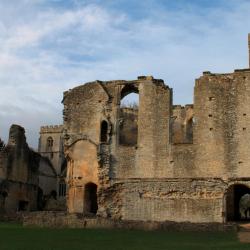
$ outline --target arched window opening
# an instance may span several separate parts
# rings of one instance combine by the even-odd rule
[[[244,185],[240,184],[236,184],[229,187],[226,194],[226,212],[225,210],[226,216],[226,221],[250,221],[250,188]]]
[[[102,121],[101,126],[101,133],[100,140],[101,138],[101,143],[106,143],[108,140],[108,123],[106,121]]]
[[[97,185],[93,183],[89,183],[85,185],[84,196],[84,214],[87,215],[94,215],[96,214],[98,209],[97,198]]]
[[[60,181],[59,186],[59,197],[65,197],[66,195],[66,185],[65,181]]]
[[[46,145],[47,151],[52,151],[53,143],[53,138],[52,137],[48,137],[47,140],[47,144]]]
[[[127,85],[122,89],[121,96],[120,108],[119,127],[119,143],[120,145],[129,146],[133,146],[137,145],[138,129],[138,121],[139,99],[138,88],[133,85]]]
[[[119,107],[123,108],[127,108],[134,109],[138,110],[139,104],[139,94],[135,93],[131,93],[127,95],[121,100],[121,106]]]

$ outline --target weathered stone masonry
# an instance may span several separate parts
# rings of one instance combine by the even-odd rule
[[[26,210],[66,210],[65,201],[66,197],[68,215],[64,217],[65,213],[59,213],[58,220],[52,216],[57,223],[67,224],[72,219],[73,223],[105,223],[101,225],[113,224],[122,226],[125,222],[154,225],[169,225],[173,222],[186,222],[206,224],[250,219],[250,209],[245,211],[246,219],[239,213],[240,200],[243,195],[250,192],[250,68],[223,74],[214,74],[207,71],[195,81],[194,94],[194,103],[183,106],[172,104],[172,89],[160,79],[155,79],[151,76],[139,76],[136,80],[98,81],[90,82],[64,92],[63,125],[41,127],[38,154],[29,148],[26,142],[24,129],[16,124],[11,127],[7,146],[0,139],[0,214]],[[127,106],[123,104],[124,99],[131,93],[139,96],[139,104]],[[45,220],[37,213],[39,221]],[[45,219],[52,212],[45,212]],[[250,56],[250,34],[249,36],[249,58]],[[79,216],[85,220],[77,220]]]
[[[129,220],[159,221],[222,222],[239,219],[239,200],[242,195],[250,190],[250,156],[249,152],[250,130],[250,68],[227,74],[213,74],[205,71],[202,76],[196,80],[194,91],[194,104],[183,107],[179,105],[172,105],[172,90],[161,80],[148,76],[143,76],[133,81],[97,81],[85,84],[65,92],[63,101],[64,107],[64,144],[68,167],[67,171],[68,193],[67,200],[69,213],[96,213],[100,216],[114,219]],[[139,93],[139,106],[134,108],[125,108],[120,105],[123,98],[130,93]]]
[[[40,158],[40,155],[35,152],[29,148],[26,142],[25,133],[23,128],[17,125],[12,125],[10,129],[9,138],[8,144],[0,150],[0,213],[6,213],[13,214],[18,211],[29,210],[37,210],[38,184],[38,170]]]

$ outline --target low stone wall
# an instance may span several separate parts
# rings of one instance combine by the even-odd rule
[[[120,229],[153,230],[178,231],[237,231],[237,224],[231,223],[232,224],[210,223],[192,223],[188,222],[178,223],[169,221],[161,222],[130,221],[112,220],[98,217],[88,218],[84,217],[79,214],[67,214],[63,212],[31,212],[33,213],[26,214],[23,218],[23,225],[28,227],[33,226],[53,228],[86,228],[99,229],[103,228],[108,229]]]

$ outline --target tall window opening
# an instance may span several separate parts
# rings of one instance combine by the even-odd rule
[[[121,96],[120,108],[119,127],[119,143],[120,145],[129,146],[133,146],[137,145],[138,129],[138,122],[139,100],[139,95],[138,88],[133,85],[127,85],[122,89]]]
[[[250,221],[250,188],[244,185],[240,184],[236,184],[229,187],[226,194],[226,220],[229,221]]]
[[[59,186],[59,197],[65,197],[66,195],[66,183],[64,181],[60,181]]]
[[[48,137],[47,140],[47,146],[46,144],[47,151],[52,151],[53,143],[53,138],[52,137]]]
[[[186,142],[191,143],[193,142],[193,118],[192,118],[188,120],[186,124]]]
[[[108,123],[106,121],[102,121],[101,126],[101,137],[100,135],[101,139],[100,137],[102,143],[106,143],[108,140]]]
[[[89,183],[85,185],[84,196],[84,211],[85,215],[94,215],[96,214],[98,209],[97,198],[97,185],[93,183]]]

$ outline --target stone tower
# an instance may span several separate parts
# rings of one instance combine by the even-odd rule
[[[58,125],[54,126],[45,126],[41,127],[40,131],[39,148],[38,150],[40,154],[44,157],[48,159],[51,164],[52,169],[54,173],[54,176],[56,179],[53,190],[55,190],[59,196],[60,197],[64,197],[65,195],[66,190],[64,182],[64,171],[67,171],[64,167],[65,163],[64,165],[65,160],[63,150],[62,136],[63,126],[61,125]],[[46,178],[44,181],[47,182]]]

